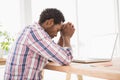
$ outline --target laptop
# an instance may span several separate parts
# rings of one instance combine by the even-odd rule
[[[103,35],[105,36],[101,35],[103,36],[98,36],[98,37],[93,39],[91,43],[92,43],[92,46],[90,46],[95,48],[93,49],[94,48],[89,48],[92,49],[88,52],[93,53],[97,55],[100,51],[100,54],[102,55],[99,55],[103,57],[98,57],[94,58],[96,57],[82,58],[79,57],[72,60],[74,61],[71,62],[84,63],[93,63],[104,62],[108,62],[112,60],[114,54],[116,43],[117,43],[118,35],[116,32],[115,34]],[[109,57],[104,57],[105,53],[108,53]],[[109,49],[107,49],[107,46],[111,48]],[[98,46],[100,47],[97,47]],[[94,51],[95,50],[97,51]]]

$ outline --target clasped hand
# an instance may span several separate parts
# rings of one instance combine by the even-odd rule
[[[75,30],[74,25],[72,23],[68,22],[68,23],[62,25],[62,27],[61,32],[60,32],[62,37],[67,37],[71,38]]]

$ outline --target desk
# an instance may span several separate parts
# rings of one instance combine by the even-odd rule
[[[0,58],[0,65],[5,65],[6,61],[6,59],[4,58]]]
[[[73,73],[79,75],[79,79],[80,77],[81,79],[78,80],[82,80],[81,75],[82,76],[83,75],[94,77],[106,79],[111,80],[120,80],[120,58],[115,58],[117,59],[114,59],[110,62],[95,63],[93,64],[94,63],[90,64],[76,63],[72,63],[68,66],[60,66],[59,64],[53,63],[52,62],[47,64],[45,67],[45,69],[53,70],[57,71],[64,72],[68,73],[68,77],[69,77],[67,80],[71,79],[70,78],[70,73],[71,74]],[[104,66],[105,64],[109,64],[112,63],[112,66]]]
[[[101,78],[105,79],[114,80],[120,80],[120,58],[115,58],[117,59],[113,59],[112,63],[111,61],[112,65],[113,66],[109,66],[105,67],[102,65],[107,64],[109,64],[104,62],[104,63],[87,64],[77,63],[72,63],[68,66],[60,66],[59,64],[53,63],[48,63],[45,67],[45,69],[53,70],[62,72],[66,72],[68,74],[67,76],[67,80],[70,80],[70,74],[74,73],[80,76],[78,76],[79,78],[79,80],[83,80],[82,79],[81,75],[85,75],[88,76]],[[1,65],[5,64],[6,60],[4,59],[0,59],[0,63]],[[99,65],[95,67],[95,66],[92,65]]]

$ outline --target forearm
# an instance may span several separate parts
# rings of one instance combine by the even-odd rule
[[[63,46],[63,40],[62,36],[61,36],[58,42],[58,46],[59,44],[62,48]]]
[[[66,37],[68,36],[64,37],[63,38],[63,47],[71,47],[70,41],[70,37]]]

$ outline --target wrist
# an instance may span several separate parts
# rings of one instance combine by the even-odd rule
[[[63,46],[66,47],[71,47],[70,42],[70,37],[68,36],[64,36],[63,39]]]
[[[66,39],[70,39],[70,36],[63,36],[63,40]]]

